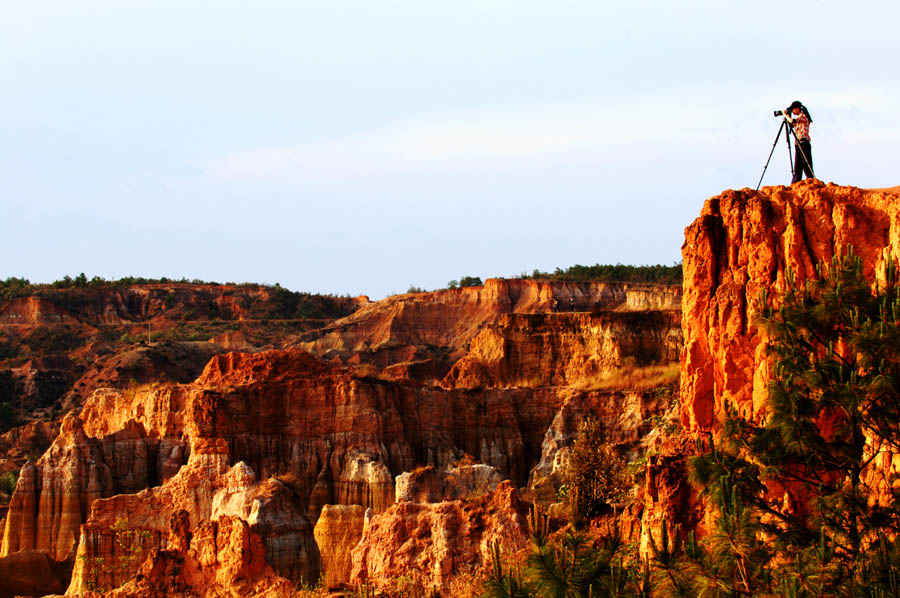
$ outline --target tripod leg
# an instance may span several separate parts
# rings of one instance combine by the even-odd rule
[[[792,127],[787,125],[787,121],[785,119],[785,139],[788,151],[789,156],[789,160],[791,167],[792,179],[792,183],[795,176],[796,178],[796,172],[795,168],[799,168],[799,164],[794,160],[793,155],[791,149],[790,136],[792,132]]]
[[[781,134],[782,128],[786,127],[786,120],[783,120],[774,140],[773,145],[756,188],[757,192],[759,189],[762,181],[773,154],[776,147]],[[788,148],[790,154],[790,145],[788,141]],[[793,171],[793,165],[792,168]]]

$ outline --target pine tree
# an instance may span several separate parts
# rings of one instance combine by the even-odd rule
[[[710,536],[711,548],[698,552],[695,561],[704,578],[737,571],[740,578],[729,595],[760,595],[775,590],[782,596],[859,596],[892,595],[897,581],[889,572],[900,563],[894,539],[900,527],[899,496],[882,460],[900,449],[900,294],[894,262],[888,258],[882,283],[866,281],[861,260],[850,250],[818,266],[816,275],[802,285],[788,272],[785,291],[771,303],[764,293],[761,325],[768,333],[772,373],[765,413],[761,422],[747,421],[731,411],[726,419],[721,445],[692,460],[692,480],[706,491],[711,503],[718,506],[717,531]],[[755,576],[759,587],[754,591],[750,582]]]

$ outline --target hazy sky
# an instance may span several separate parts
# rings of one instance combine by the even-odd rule
[[[434,289],[464,275],[491,277],[591,263],[670,264],[679,260],[684,228],[697,216],[704,200],[728,188],[755,187],[779,126],[771,112],[801,98],[811,110],[814,163],[819,178],[841,184],[878,188],[900,184],[896,163],[900,150],[900,38],[896,34],[900,3],[782,2],[425,1],[147,1],[5,2],[0,15],[0,173],[3,213],[0,223],[0,278],[19,275],[41,283],[81,272],[115,279],[126,275],[278,283],[294,290],[383,296],[416,286]],[[763,184],[790,182],[786,144],[781,140]]]

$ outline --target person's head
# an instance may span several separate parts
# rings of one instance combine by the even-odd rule
[[[789,107],[789,112],[796,116],[798,116],[801,114],[803,106],[800,101],[794,101]]]

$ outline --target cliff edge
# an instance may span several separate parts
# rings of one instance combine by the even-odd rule
[[[900,256],[900,188],[866,190],[808,180],[791,186],[766,187],[757,192],[749,189],[727,191],[706,201],[700,216],[685,231],[685,241],[682,248],[684,276],[682,311],[683,348],[681,358],[682,424],[691,431],[716,430],[726,404],[733,405],[744,418],[759,417],[769,379],[764,353],[766,338],[755,322],[760,310],[760,292],[781,290],[788,270],[801,282],[814,274],[817,262],[830,259],[852,245],[854,253],[863,259],[865,277],[879,277],[888,255]]]

